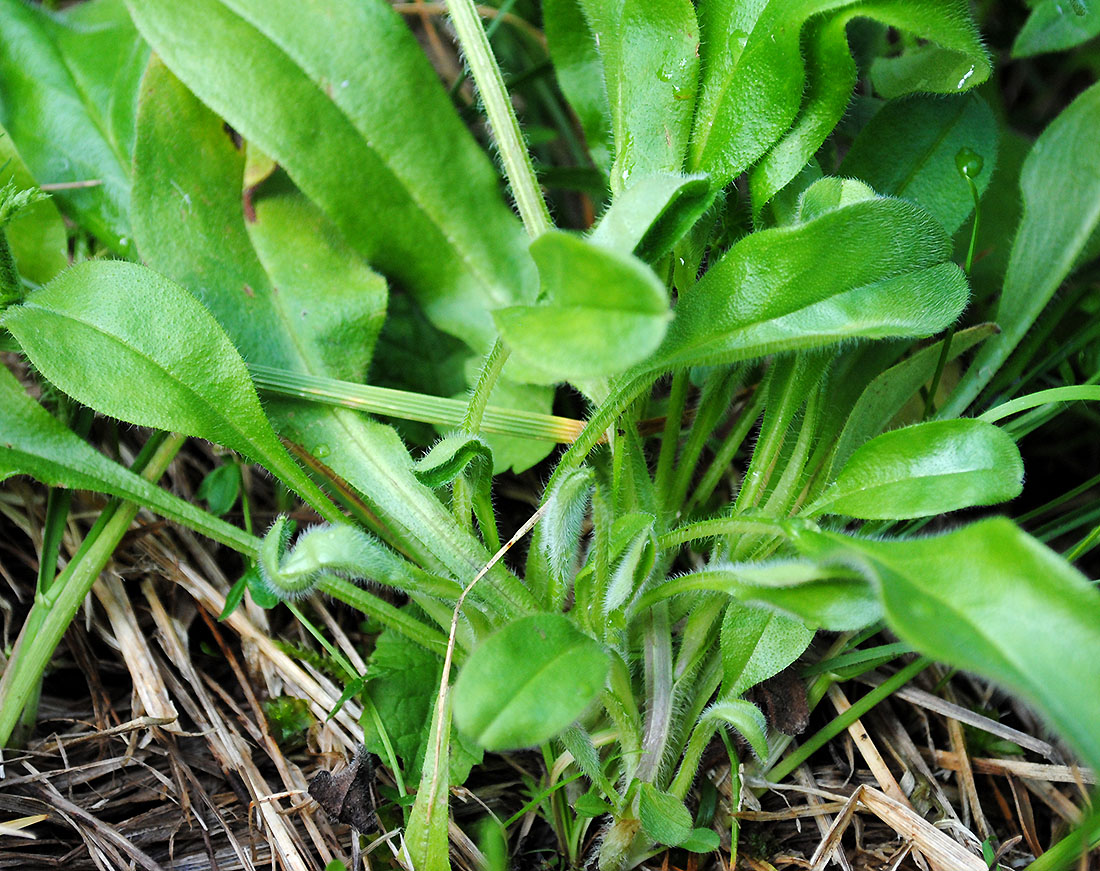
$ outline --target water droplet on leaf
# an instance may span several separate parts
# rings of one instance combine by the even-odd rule
[[[984,166],[984,160],[982,156],[968,147],[963,147],[957,153],[955,159],[956,167],[959,173],[965,178],[973,180],[981,174]]]
[[[314,450],[314,456],[320,459],[327,457],[331,452],[330,447],[326,444],[318,444]]]

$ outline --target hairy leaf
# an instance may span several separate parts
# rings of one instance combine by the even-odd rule
[[[566,616],[558,614],[536,614],[514,621],[475,648],[460,673],[453,690],[455,725],[489,751],[533,746],[551,738],[575,720],[603,689],[608,667],[607,655],[594,640],[580,632]]]
[[[929,516],[978,505],[991,505],[1014,498],[1022,491],[1023,465],[1016,443],[1002,429],[979,420],[960,419],[926,422],[880,435],[855,450],[839,474],[835,483],[807,513],[811,514],[842,514],[862,519],[904,519]]]

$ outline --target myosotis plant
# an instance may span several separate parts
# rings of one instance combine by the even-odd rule
[[[0,369],[0,477],[28,473],[52,487],[96,490],[114,497],[62,574],[44,581],[2,678],[0,741],[9,741],[63,632],[141,505],[239,552],[251,567],[228,597],[273,605],[323,591],[365,612],[382,626],[367,676],[349,676],[349,692],[367,699],[366,743],[417,790],[404,841],[414,868],[447,867],[448,794],[485,752],[540,746],[551,781],[530,801],[552,821],[568,861],[580,863],[589,827],[600,825],[599,867],[631,868],[665,845],[709,852],[719,837],[687,807],[705,749],[718,734],[760,774],[785,775],[810,751],[779,761],[785,742],[745,693],[801,658],[819,631],[833,632],[837,663],[883,623],[911,650],[987,677],[1034,705],[1089,765],[1100,766],[1100,701],[1078,688],[1100,684],[1100,596],[1068,561],[1001,516],[921,538],[898,524],[1006,502],[1021,494],[1024,467],[1007,416],[1058,401],[1100,398],[1095,385],[1068,385],[990,406],[982,397],[1059,286],[1093,249],[1100,170],[1090,143],[1100,117],[1100,89],[1085,90],[1041,134],[1019,175],[1024,207],[994,307],[967,311],[981,203],[998,159],[999,122],[975,89],[992,68],[965,4],[765,4],[546,0],[541,11],[559,86],[588,140],[588,172],[606,184],[606,209],[585,233],[554,227],[491,45],[469,0],[448,4],[520,221],[500,198],[493,164],[462,123],[406,26],[383,0],[337,0],[324,11],[295,2],[96,0],[57,17],[15,0],[1,0],[0,29],[20,28],[45,65],[69,49],[86,16],[97,15],[128,48],[129,74],[112,78],[85,52],[70,61],[112,93],[113,115],[45,91],[9,55],[0,55],[0,82],[72,116],[73,138],[42,145],[18,103],[2,118],[13,140],[2,216],[23,208],[27,221],[0,238],[1,326],[44,381],[90,410],[157,431],[129,470],[105,457]],[[155,486],[186,436],[215,442],[266,468],[324,521],[297,534],[282,515],[261,539]],[[60,213],[25,192],[47,178],[51,150],[96,154],[103,186],[57,193],[57,202],[109,255],[66,268],[54,257]],[[398,353],[453,342],[470,392],[462,401],[363,384],[372,357]],[[538,463],[559,440],[567,444],[528,523],[503,547],[490,495],[493,472]],[[366,418],[360,410],[456,427],[415,461],[394,427]],[[828,144],[861,78],[877,103],[840,161]],[[549,415],[554,387],[567,382],[591,409],[583,423]],[[865,705],[913,678],[930,660],[905,664]],[[399,588],[409,604],[393,606],[355,582]],[[428,359],[425,377],[443,384],[456,364]],[[530,531],[523,570],[501,556]],[[855,15],[870,17],[854,52],[846,26]],[[969,218],[963,270],[951,240]],[[833,678],[826,672],[810,688],[815,703]],[[393,663],[424,663],[411,678]],[[422,704],[391,704],[395,691]]]

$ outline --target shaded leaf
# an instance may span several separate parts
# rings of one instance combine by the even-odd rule
[[[733,599],[727,606],[721,629],[721,647],[723,670],[723,694],[729,697],[739,696],[748,689],[778,673],[795,661],[806,649],[814,634],[800,621],[766,608],[749,606]]]
[[[969,405],[1025,335],[1073,267],[1100,225],[1100,158],[1095,149],[1095,131],[1100,128],[1100,84],[1096,84],[1081,94],[1051,122],[1037,140],[1024,163],[1020,181],[1024,212],[1012,249],[996,319],[1003,332],[989,340],[976,357],[948,404],[941,409],[941,416],[957,416]]]
[[[936,218],[949,234],[953,234],[973,211],[973,203],[968,184],[956,169],[956,157],[961,149],[968,148],[980,155],[984,164],[982,172],[974,179],[980,193],[985,191],[996,168],[999,135],[996,120],[988,106],[977,94],[951,98],[920,96],[890,102],[862,129],[837,172],[862,179],[881,194],[903,197],[918,203]]]
[[[15,215],[3,230],[20,274],[35,283],[44,284],[68,265],[67,235],[63,221],[56,205],[48,198],[30,204]],[[36,188],[35,179],[21,159],[10,136],[0,126],[0,189],[11,181],[19,191]]]
[[[28,168],[39,184],[99,180],[102,184],[57,192],[56,202],[105,244],[123,255],[132,251],[128,214],[130,191],[130,140],[133,128],[132,108],[147,49],[141,44],[122,4],[111,0],[82,4],[58,15],[19,0],[1,0],[0,5],[0,121],[12,137]]]
[[[1030,16],[1018,34],[1012,49],[1012,56],[1017,58],[1072,48],[1100,34],[1100,6],[1090,0],[1039,0],[1029,4],[1032,8]]]

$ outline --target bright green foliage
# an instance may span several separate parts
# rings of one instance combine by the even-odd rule
[[[316,592],[336,596],[380,626],[366,679],[350,674],[343,701],[364,692],[366,743],[401,771],[399,791],[417,789],[402,837],[416,868],[448,868],[449,795],[486,751],[539,746],[551,776],[526,808],[547,817],[571,868],[591,864],[596,825],[601,869],[635,868],[664,844],[702,852],[718,847],[710,811],[692,821],[690,796],[709,743],[730,727],[748,741],[746,772],[767,779],[779,745],[746,691],[789,667],[812,666],[816,690],[883,656],[836,648],[822,664],[814,631],[872,633],[884,623],[911,648],[983,675],[1032,704],[1093,766],[1100,762],[1097,700],[1079,688],[1100,683],[1098,595],[1067,561],[1002,517],[925,539],[892,522],[1007,502],[1021,492],[1023,465],[1014,439],[1057,414],[1054,402],[1095,398],[1095,295],[1084,282],[1100,236],[1100,90],[1088,88],[1028,147],[995,86],[967,94],[991,75],[989,58],[963,0],[750,0],[545,0],[540,7],[549,50],[531,36],[529,3],[498,10],[491,45],[471,0],[447,2],[481,102],[457,86],[450,97],[394,5],[382,0],[94,0],[55,14],[19,0],[0,0],[0,147],[10,204],[49,182],[102,179],[21,211],[9,226],[4,349],[23,353],[40,379],[103,415],[214,440],[263,465],[330,521],[294,536],[287,513],[257,539],[113,464],[67,426],[71,403],[38,405],[10,373],[0,373],[0,478],[27,473],[52,486],[94,489],[141,504],[240,551],[251,565],[227,597],[226,617],[248,592],[262,608]],[[114,502],[55,587],[37,598],[0,695],[1,745],[69,620],[138,508]],[[1076,43],[1091,26],[1091,4],[1055,20],[1043,0],[1019,38],[1017,54]],[[237,502],[241,478],[236,457],[209,476],[198,494],[219,514]],[[394,427],[364,416],[364,392],[379,410],[453,428],[414,435],[416,460]],[[491,499],[548,479],[537,513],[497,517]],[[493,491],[493,469],[526,468],[547,455],[546,432],[572,442],[558,461]],[[535,525],[522,572],[516,550],[488,569],[500,532]],[[148,452],[159,476],[184,439],[155,433]],[[508,412],[549,411],[556,398],[583,426]],[[483,106],[506,179],[499,176],[476,119]],[[400,609],[377,595],[374,584],[400,589],[410,600]],[[390,406],[378,382],[420,393]],[[145,265],[98,257],[107,249],[137,258]],[[265,390],[282,390],[259,404],[249,370]],[[504,200],[513,191],[529,236]],[[990,384],[990,410],[969,407]],[[1034,408],[1000,429],[995,420]],[[1069,555],[1086,553],[1094,530]]]
[[[657,842],[672,845],[681,844],[689,838],[692,832],[692,822],[690,813],[681,800],[668,793],[657,790],[651,783],[641,783],[639,797],[639,817],[645,832]]]
[[[97,181],[101,183],[59,192],[56,197],[63,210],[78,219],[103,243],[123,255],[134,252],[129,222],[130,166],[137,86],[148,56],[148,49],[139,39],[121,0],[100,0],[75,6],[57,16],[19,0],[4,0],[0,5],[0,120],[38,183]]]
[[[838,172],[864,180],[881,194],[902,197],[918,203],[934,216],[949,234],[953,234],[973,210],[973,202],[968,187],[959,176],[955,158],[965,148],[981,156],[983,166],[974,179],[980,192],[984,192],[995,170],[999,135],[995,119],[987,104],[976,93],[960,97],[937,97],[921,96],[891,101],[861,130]]]
[[[728,363],[778,351],[832,343],[856,336],[876,337],[930,334],[951,324],[964,306],[968,290],[960,270],[944,262],[949,254],[947,238],[921,209],[901,201],[876,198],[834,209],[806,223],[752,234],[733,247],[680,303],[667,336],[651,364],[653,369]]]
[[[1095,132],[1100,124],[1100,83],[1083,92],[1050,124],[1036,142],[1024,164],[1020,180],[1024,211],[1011,253],[996,319],[1002,333],[989,341],[981,351],[944,413],[957,413],[974,398],[1025,335],[1067,275],[1075,266],[1100,224],[1100,166],[1095,159]]]
[[[44,283],[68,265],[66,234],[64,224],[55,204],[46,197],[19,209],[2,229],[19,273],[33,282]],[[18,191],[29,190],[35,187],[34,178],[21,159],[10,136],[0,126],[0,189],[12,183]]]
[[[907,541],[871,541],[830,534],[807,536],[832,543],[831,559],[849,559],[875,583],[892,630],[917,649],[1011,687],[1052,720],[1091,766],[1100,764],[1100,739],[1094,726],[1100,719],[1100,698],[1080,688],[1100,684],[1100,595],[1085,577],[1006,519],[997,518],[972,525],[946,535]]]
[[[616,374],[649,355],[661,341],[670,318],[665,290],[653,272],[629,253],[619,254],[564,232],[548,232],[530,245],[541,279],[543,304],[502,308],[493,312],[494,321],[526,380],[547,383],[565,380],[580,380]]]
[[[513,749],[538,744],[556,734],[584,711],[603,687],[607,667],[605,654],[592,639],[579,632],[565,616],[543,613],[514,621],[481,644],[462,670],[454,689],[454,714],[457,727],[488,750]]]
[[[695,104],[699,59],[699,33],[691,0],[577,0],[595,40],[607,91],[615,153],[611,176],[612,190],[618,192],[628,187],[635,176],[658,172],[678,172],[684,161]]]
[[[842,514],[863,519],[902,519],[929,516],[977,505],[989,505],[1010,500],[1022,491],[1023,464],[1014,441],[998,427],[976,420],[962,419],[926,422],[878,436],[856,450],[839,473],[836,481],[808,513],[812,514]]]
[[[330,503],[287,454],[264,415],[240,355],[205,307],[183,289],[144,267],[117,261],[80,264],[30,296],[22,306],[7,310],[2,320],[43,375],[70,395],[107,414],[132,423],[197,436],[231,448],[279,472],[323,513],[338,517]],[[153,310],[160,316],[149,320]]]
[[[52,486],[91,490],[129,499],[145,506],[168,518],[203,529],[207,535],[236,547],[248,546],[249,537],[236,528],[209,516],[188,502],[155,486],[124,467],[110,460],[72,432],[30,397],[7,368],[0,369],[0,481],[16,474],[29,475]]]
[[[494,336],[489,309],[534,298],[533,272],[523,248],[522,230],[501,200],[491,164],[455,116],[430,66],[398,15],[382,0],[345,0],[303,3],[298,0],[203,0],[183,6],[171,0],[130,0],[135,23],[169,69],[235,129],[277,161],[305,194],[316,202],[366,261],[409,286],[433,323],[479,350],[487,348]]]

